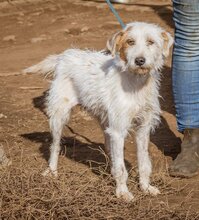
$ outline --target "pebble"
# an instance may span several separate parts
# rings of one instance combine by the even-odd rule
[[[18,21],[17,23],[21,25],[23,24],[23,21]]]
[[[118,21],[108,21],[104,24],[115,25],[120,25]]]
[[[6,41],[12,41],[12,42],[16,41],[16,39],[15,35],[9,35],[7,36],[6,36],[1,40]]]
[[[42,41],[47,40],[47,39],[46,35],[41,35],[40,37],[36,37],[31,39],[30,42],[33,43],[38,43]]]
[[[89,29],[90,28],[86,26],[82,28],[81,27],[81,32],[87,32]]]
[[[43,13],[40,11],[38,12],[33,13],[30,15],[35,16],[39,16]]]
[[[5,118],[7,118],[7,116],[2,113],[0,113],[0,119]]]
[[[67,19],[67,17],[63,15],[64,16],[60,16],[56,18],[51,20],[51,23],[55,23],[57,21]]]
[[[65,29],[63,30],[64,34],[69,34],[70,32],[70,30],[69,29]]]
[[[27,26],[29,26],[29,27],[34,25],[32,24],[34,23],[29,22],[28,24],[27,22]]]

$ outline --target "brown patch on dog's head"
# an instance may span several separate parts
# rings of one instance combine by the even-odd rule
[[[131,43],[134,41],[129,39],[129,42],[127,36],[128,36],[128,32],[132,29],[132,27],[128,27],[126,30],[118,32],[119,33],[114,34],[112,38],[107,41],[107,50],[113,55],[111,56],[115,56],[116,53],[119,52],[120,57],[122,60],[126,62],[127,61],[126,56],[126,50],[130,45],[131,47]]]
[[[166,58],[169,54],[169,50],[171,46],[173,43],[173,39],[169,33],[165,31],[161,33],[161,36],[164,41],[163,48],[163,54]]]
[[[132,39],[128,39],[128,33],[131,29],[132,31],[132,27],[128,27],[123,34],[119,42],[118,47],[118,51],[120,55],[120,57],[123,61],[127,62],[126,53],[127,48],[129,48],[129,47],[134,45],[135,43],[136,42]]]
[[[122,37],[123,33],[121,30],[120,32],[118,32],[115,34],[107,41],[106,48],[107,51],[111,51],[109,52],[113,55],[111,56],[115,56],[115,55],[117,51],[117,47],[121,37]]]

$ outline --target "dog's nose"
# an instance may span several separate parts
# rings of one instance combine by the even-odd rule
[[[135,63],[137,66],[141,66],[145,63],[146,59],[143,57],[138,57],[135,59]]]

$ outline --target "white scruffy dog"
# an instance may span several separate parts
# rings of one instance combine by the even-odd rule
[[[49,162],[49,167],[45,172],[47,175],[50,171],[57,176],[57,169],[58,157],[60,150],[60,141],[64,125],[68,122],[71,110],[75,105],[80,104],[95,115],[100,121],[105,134],[105,144],[110,155],[111,163],[111,172],[116,182],[116,196],[129,201],[133,199],[132,193],[128,191],[127,182],[128,175],[124,163],[124,140],[130,129],[134,130],[136,139],[140,186],[143,191],[155,195],[159,194],[159,190],[155,187],[150,185],[151,164],[148,151],[150,131],[156,127],[160,119],[160,107],[158,97],[159,96],[160,72],[164,62],[164,58],[168,56],[173,40],[169,33],[156,25],[142,22],[134,22],[128,24],[125,29],[115,34],[107,43],[107,55],[101,51],[96,52],[87,50],[69,49],[58,55],[53,55],[48,57],[43,61],[25,70],[26,73],[35,72],[40,72],[46,74],[53,73],[54,77],[49,93],[47,101],[48,112],[53,140]]]

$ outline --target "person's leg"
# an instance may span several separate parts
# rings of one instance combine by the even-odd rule
[[[199,27],[199,4],[198,0],[192,0],[188,1],[184,0],[173,0],[173,6],[174,12],[173,16],[175,24],[175,41],[173,53],[172,73],[173,83],[173,91],[176,110],[177,123],[179,131],[184,133],[184,139],[182,145],[182,150],[170,168],[170,174],[184,176],[188,177],[196,174],[199,167],[199,160],[198,156],[199,150]]]

